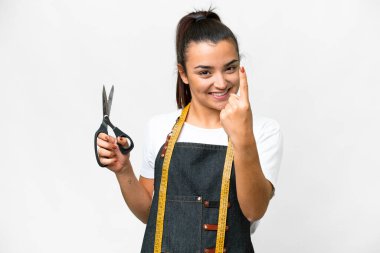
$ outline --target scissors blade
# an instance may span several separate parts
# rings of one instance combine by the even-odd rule
[[[112,86],[108,99],[108,109],[107,107],[108,111],[108,116],[110,116],[110,112],[112,104],[114,90],[114,86]]]
[[[106,92],[104,84],[103,86],[102,100],[103,104],[103,116],[106,115],[108,115],[108,105]]]

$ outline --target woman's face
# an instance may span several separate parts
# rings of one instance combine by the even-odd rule
[[[211,42],[193,42],[189,43],[186,53],[186,67],[187,73],[184,73],[183,69],[179,65],[180,74],[182,79],[186,84],[190,85],[190,89],[192,97],[192,103],[207,109],[222,110],[225,106],[231,93],[235,93],[236,94],[239,88],[239,69],[240,63],[238,54],[234,45],[230,40],[222,40],[215,44]]]

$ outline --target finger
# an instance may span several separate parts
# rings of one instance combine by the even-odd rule
[[[110,151],[106,149],[100,148],[98,148],[98,154],[100,158],[111,158],[116,156],[115,152]]]
[[[243,65],[240,69],[239,73],[240,81],[240,96],[245,102],[249,102],[248,84],[247,79],[246,73],[244,68]]]
[[[119,144],[124,147],[128,147],[129,146],[128,139],[124,137],[118,137],[117,140],[118,144]]]
[[[224,116],[228,116],[233,110],[233,108],[228,102],[223,110],[224,110]]]
[[[98,135],[98,139],[99,138],[105,141],[113,143],[114,141],[115,143],[115,138],[105,133],[101,133]]]
[[[110,143],[110,142],[103,140],[98,137],[97,140],[97,146],[104,149],[111,150],[116,149],[117,147],[114,143]]]
[[[220,120],[223,121],[226,117],[226,113],[225,109],[222,109],[220,113]]]
[[[105,133],[99,133],[97,137],[102,140],[107,141],[108,141],[108,135]]]
[[[118,160],[115,158],[100,158],[99,160],[101,163],[102,164],[105,166],[111,165],[112,164]]]
[[[238,107],[239,99],[238,95],[234,94],[230,94],[230,96],[228,100],[228,102],[231,106],[231,107],[235,109],[236,108]]]

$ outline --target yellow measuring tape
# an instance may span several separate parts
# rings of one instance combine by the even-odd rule
[[[219,210],[218,225],[216,244],[215,251],[217,253],[222,253],[224,250],[225,233],[227,216],[228,200],[230,182],[230,178],[232,166],[233,158],[233,151],[231,141],[229,138],[224,167],[223,172],[221,189],[220,202]]]
[[[173,150],[187,116],[190,105],[190,102],[182,111],[181,115],[172,130],[167,146],[165,146],[165,155],[163,163],[162,172],[159,195],[157,216],[156,223],[156,229],[154,247],[154,253],[161,253],[163,232],[165,208],[166,204],[166,196],[168,179],[168,175],[171,157],[172,157]],[[225,233],[227,214],[228,200],[230,179],[233,157],[233,152],[230,139],[229,141],[226,156],[223,172],[221,191],[219,211],[218,224],[217,237],[215,251],[217,253],[222,253],[224,248]]]

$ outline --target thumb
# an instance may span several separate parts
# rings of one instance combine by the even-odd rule
[[[124,147],[128,147],[129,146],[128,139],[124,137],[119,137],[121,136],[117,137],[117,143]]]

